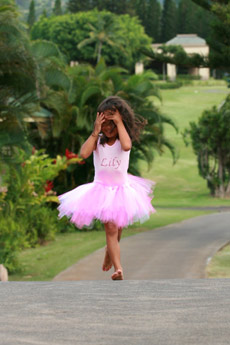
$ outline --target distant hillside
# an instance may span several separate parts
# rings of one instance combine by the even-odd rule
[[[45,8],[46,10],[48,15],[51,14],[52,10],[52,9],[54,6],[55,0],[35,0],[35,7],[36,17],[39,17],[42,13]],[[17,4],[24,19],[26,19],[28,14],[28,10],[30,5],[30,0],[16,0],[16,4]],[[65,9],[67,1],[69,0],[62,0],[62,8]]]
[[[35,0],[35,7],[36,17],[38,18],[42,13],[45,8],[46,11],[48,16],[49,15],[52,13],[52,9],[54,6],[55,0]],[[28,11],[30,4],[31,0],[15,0],[17,5],[18,5],[19,9],[22,14],[23,19],[26,20],[28,15]],[[68,0],[62,0],[62,7],[64,11],[65,11]],[[158,0],[161,5],[163,6],[164,0]],[[179,0],[174,0],[178,5]],[[105,1],[107,0],[103,0]]]
[[[35,6],[36,10],[40,10],[42,7],[42,9],[46,8],[48,12],[51,10],[54,4],[55,0],[35,0]],[[30,4],[30,0],[15,0],[17,5],[19,6],[21,10],[28,10]],[[62,0],[62,5],[65,9],[65,5],[67,4],[68,0]],[[163,5],[164,0],[158,0],[161,5]],[[178,3],[179,0],[173,0],[177,3]]]

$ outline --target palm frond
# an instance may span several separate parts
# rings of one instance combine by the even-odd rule
[[[33,55],[36,59],[43,59],[52,57],[56,57],[60,59],[61,60],[64,58],[57,45],[54,43],[50,41],[42,40],[37,40],[32,42],[31,47],[30,49]]]
[[[70,88],[70,80],[66,74],[60,70],[56,69],[49,69],[45,71],[45,80],[47,85],[54,88],[60,88],[68,92]]]
[[[83,93],[81,97],[80,107],[83,107],[90,98],[91,97],[99,94],[100,96],[101,92],[101,88],[98,86],[89,86]]]

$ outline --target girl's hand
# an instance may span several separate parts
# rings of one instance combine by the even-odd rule
[[[106,120],[112,120],[115,124],[117,126],[121,123],[123,123],[122,118],[122,117],[117,109],[116,110],[116,111],[110,114],[106,114],[105,117]]]
[[[93,133],[98,136],[101,131],[101,126],[104,121],[105,121],[105,117],[103,113],[97,113],[97,115],[94,125],[94,129]]]

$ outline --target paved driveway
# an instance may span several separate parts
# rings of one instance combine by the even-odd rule
[[[126,280],[141,280],[181,278],[205,278],[205,268],[209,259],[215,254],[217,250],[230,241],[230,212],[224,212],[194,218],[172,225],[138,234],[121,240],[122,263]],[[54,278],[55,281],[76,280],[105,280],[110,279],[112,271],[104,272],[101,269],[104,253],[104,248],[102,248],[67,269]]]
[[[230,279],[173,279],[171,280],[160,280],[92,281],[58,282],[18,282],[0,283],[0,299],[1,303],[0,322],[0,345],[7,345],[146,345],[225,345],[230,344]]]

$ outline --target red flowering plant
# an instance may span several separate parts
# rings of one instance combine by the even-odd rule
[[[47,180],[45,185],[44,187],[46,196],[47,195],[56,195],[56,191],[55,193],[52,189],[54,187],[53,182],[54,181],[51,181]]]
[[[46,154],[44,149],[37,150],[33,148],[31,156],[27,159],[22,159],[26,156],[21,151],[21,161],[20,163],[21,169],[20,173],[16,168],[13,174],[15,174],[15,180],[18,181],[18,190],[9,178],[7,185],[11,192],[9,195],[13,194],[15,200],[20,197],[16,204],[26,208],[28,205],[41,204],[48,202],[59,202],[56,193],[53,189],[54,185],[52,180],[58,176],[60,171],[69,170],[71,165],[78,164],[84,164],[85,162],[76,154],[66,149],[65,156],[58,155],[56,158],[51,158]],[[11,185],[15,187],[11,188]]]
[[[85,161],[76,154],[68,150],[68,148],[66,148],[65,153],[65,155],[67,159],[67,164],[77,163],[80,164],[85,164]]]
[[[51,158],[46,154],[44,149],[36,150],[34,147],[32,153],[28,159],[24,160],[21,164],[20,179],[17,175],[16,179],[20,181],[19,185],[20,191],[15,191],[15,195],[17,192],[21,197],[21,203],[25,205],[44,204],[50,201],[55,202],[59,202],[55,191],[53,191],[53,179],[58,175],[61,170],[67,170],[67,161],[66,157],[61,157],[59,154],[55,159]],[[15,174],[17,173],[15,170]]]
[[[76,163],[80,165],[85,164],[85,162],[81,157],[80,159],[79,155],[72,152],[67,148],[66,148],[65,152],[65,156],[64,158],[62,157],[64,160],[66,157],[66,166],[68,167],[73,164],[77,164]],[[52,181],[48,180],[47,179],[45,186],[44,185],[45,191],[45,193],[47,196],[56,195],[56,194],[57,193],[52,190],[54,186]],[[57,159],[54,159],[52,162],[53,164],[57,164]],[[50,197],[49,200],[51,200]],[[54,199],[53,200],[54,202]]]

